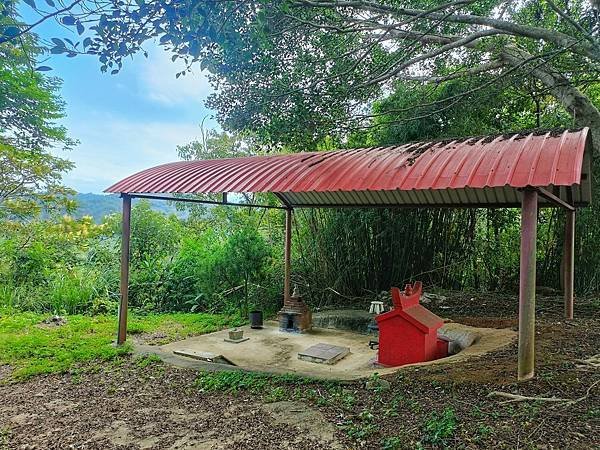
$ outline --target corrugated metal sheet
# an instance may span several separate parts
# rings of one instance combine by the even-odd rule
[[[520,203],[519,188],[529,186],[546,188],[564,200],[580,205],[589,203],[591,196],[591,164],[589,131],[585,129],[572,131],[520,134],[437,142],[412,143],[400,146],[223,159],[176,162],[147,169],[124,179],[105,191],[115,193],[176,194],[234,192],[273,192],[293,206],[373,206],[402,205],[511,206]]]

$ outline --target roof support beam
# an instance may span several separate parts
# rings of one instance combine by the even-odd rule
[[[118,322],[117,345],[121,345],[125,343],[127,335],[127,321],[128,299],[129,275],[130,241],[131,196],[127,195],[122,195],[122,230],[121,253],[120,295],[120,301],[118,315]]]
[[[535,301],[536,279],[536,250],[538,203],[538,192],[533,189],[525,189],[523,193],[521,217],[520,281],[519,297],[518,364],[518,381],[526,380],[534,377],[535,355]]]
[[[279,209],[283,209],[284,210],[289,208],[283,206],[242,203],[228,202],[225,194],[224,196],[223,201],[216,201],[197,199],[173,197],[168,197],[156,195],[144,194],[129,194],[129,197],[136,198],[171,201],[195,203],[201,204],[216,205],[234,206],[254,208]]]
[[[565,318],[569,320],[573,319],[574,309],[574,258],[575,236],[575,211],[567,211],[566,213],[563,250],[564,254],[563,275]]]
[[[459,203],[437,204],[350,204],[310,204],[295,204],[293,208],[337,208],[366,208],[405,209],[410,208],[415,209],[419,208],[440,209],[462,209],[485,208],[493,209],[516,208],[520,208],[522,203],[499,203],[495,204],[481,203]],[[537,205],[541,208],[547,208],[560,206],[570,210],[570,205],[565,206],[552,202],[546,203],[547,202]],[[582,203],[575,206],[587,206]]]
[[[288,209],[293,209],[293,206],[282,194],[278,193],[273,193],[285,206]]]
[[[540,195],[549,201],[553,203],[570,211],[575,211],[575,207],[561,199],[560,198],[544,188],[538,187],[537,190]]]

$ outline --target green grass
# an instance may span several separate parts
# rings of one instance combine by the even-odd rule
[[[382,450],[396,450],[402,448],[403,442],[404,442],[402,438],[398,436],[392,436],[384,438],[380,441],[380,446]]]
[[[430,444],[437,446],[445,447],[447,443],[452,437],[457,427],[457,420],[453,409],[449,407],[440,412],[442,413],[433,412],[423,426],[424,442]]]
[[[128,334],[155,333],[164,335],[164,337],[156,341],[157,344],[162,344],[191,336],[208,333],[229,327],[238,326],[242,324],[241,320],[234,316],[228,316],[215,314],[195,313],[172,313],[168,314],[154,314],[142,316],[136,316],[130,317],[128,325]]]
[[[10,436],[10,429],[7,427],[2,427],[4,428],[0,428],[0,450],[4,450],[9,448],[8,445],[8,440]]]
[[[13,369],[12,376],[16,379],[25,379],[36,375],[67,372],[82,364],[93,361],[108,361],[130,353],[131,345],[117,347],[113,345],[116,334],[116,318],[112,316],[94,316],[72,315],[66,317],[67,324],[56,327],[44,326],[40,323],[49,316],[30,312],[12,312],[0,311],[0,364],[7,364]],[[166,340],[214,331],[231,325],[239,319],[224,316],[204,314],[163,314],[161,315],[135,316],[130,317],[129,326],[130,333],[157,332],[165,335]]]

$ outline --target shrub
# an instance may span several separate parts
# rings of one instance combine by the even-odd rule
[[[49,280],[46,291],[49,305],[52,313],[63,314],[61,313],[74,314],[88,312],[90,309],[94,300],[98,298],[100,292],[103,284],[102,280],[94,270],[86,268],[75,268],[68,270],[61,270],[54,273]]]
[[[227,240],[224,246],[221,260],[219,263],[220,274],[228,283],[231,289],[241,289],[241,295],[235,295],[238,299],[238,306],[239,310],[243,316],[247,316],[249,311],[250,283],[260,281],[264,274],[265,270],[270,258],[270,252],[264,239],[256,229],[248,226],[245,226],[240,229],[236,230]]]
[[[434,412],[426,422],[423,428],[423,441],[426,443],[439,446],[447,444],[449,439],[452,437],[456,429],[457,423],[455,414],[453,408],[447,408],[441,413]]]
[[[223,310],[223,305],[216,304],[219,299],[218,292],[222,290],[223,279],[218,274],[217,265],[221,258],[222,244],[214,231],[209,230],[197,236],[184,238],[171,266],[170,266],[163,309],[187,311],[195,312],[200,311]]]

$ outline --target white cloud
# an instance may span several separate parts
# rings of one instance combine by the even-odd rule
[[[70,96],[65,96],[69,109],[69,116],[62,121],[69,131],[70,136],[79,140],[80,144],[71,152],[57,154],[74,162],[77,166],[65,176],[65,184],[81,192],[100,192],[117,181],[135,172],[160,164],[177,160],[176,146],[181,145],[200,138],[201,131],[198,124],[212,113],[201,104],[212,91],[206,77],[196,68],[195,72],[176,79],[175,74],[183,68],[183,62],[171,62],[171,55],[157,47],[150,49],[148,59],[140,56],[125,66],[122,72],[116,76],[101,75],[97,70],[89,70],[89,78],[83,86],[78,85],[80,76],[67,78],[69,90],[65,90]],[[68,66],[70,71],[65,74],[78,74],[81,66]],[[214,120],[210,119],[205,122],[205,127],[216,127]]]
[[[147,63],[142,65],[139,76],[144,94],[153,101],[170,106],[193,102],[202,104],[209,94],[213,91],[208,81],[206,74],[201,72],[198,65],[194,66],[190,72],[177,78],[175,74],[185,69],[185,63],[179,59],[173,62],[171,58],[172,54],[159,48],[155,48],[150,51]]]
[[[76,168],[65,177],[65,184],[81,192],[100,192],[117,181],[138,171],[160,164],[178,160],[176,146],[187,143],[200,137],[200,128],[196,125],[181,123],[125,120],[107,115],[93,115],[84,122],[71,122],[69,126],[71,134],[81,141],[79,146],[72,152],[58,154],[76,163]]]

